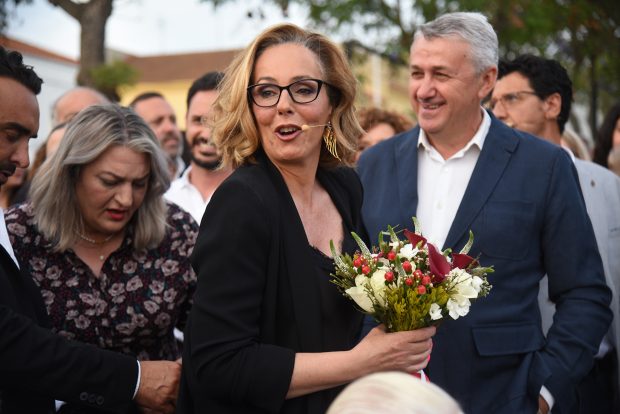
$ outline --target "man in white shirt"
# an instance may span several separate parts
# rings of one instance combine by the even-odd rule
[[[185,168],[185,164],[181,157],[183,150],[183,139],[180,131],[177,125],[177,119],[173,108],[160,92],[145,92],[135,97],[129,105],[150,127],[153,131],[158,139],[162,148],[168,157],[171,175],[171,179],[178,178]]]
[[[620,307],[617,295],[620,290],[620,178],[610,171],[594,163],[576,158],[571,154],[578,174],[581,187],[603,263],[607,285],[613,291],[612,304],[614,319],[609,331],[602,342],[593,367],[578,387],[579,412],[607,414],[620,412],[618,401],[620,390],[618,384],[620,332]],[[561,145],[565,125],[569,117],[573,94],[571,81],[565,69],[557,61],[530,55],[522,55],[513,60],[500,62],[498,79],[490,101],[490,106],[495,116],[509,125],[544,139],[556,145]],[[541,282],[539,298],[544,331],[547,332],[553,321],[556,305],[548,298],[548,281],[545,277]]]
[[[451,394],[468,414],[489,413],[515,414],[541,412],[571,413],[576,404],[574,389],[590,368],[601,340],[607,331],[612,317],[609,307],[611,292],[605,283],[603,268],[573,165],[566,152],[533,136],[511,129],[481,108],[481,102],[494,88],[498,67],[498,40],[494,29],[481,13],[448,13],[418,27],[411,47],[409,93],[419,126],[365,150],[358,163],[358,171],[364,187],[363,218],[371,239],[390,225],[411,228],[411,216],[419,216],[423,234],[440,246],[458,251],[467,243],[470,229],[476,237],[470,251],[485,266],[495,266],[488,280],[493,286],[489,296],[475,303],[466,317],[442,322],[433,340],[433,351],[427,369],[431,381]],[[560,304],[547,337],[543,336],[537,299],[540,279],[549,275],[550,294]]]
[[[191,150],[191,164],[180,177],[172,182],[171,186],[165,194],[165,198],[177,204],[190,213],[195,220],[200,223],[209,200],[217,188],[231,173],[230,168],[220,169],[220,156],[211,139],[210,113],[212,105],[219,93],[217,89],[223,76],[222,72],[210,72],[195,81],[190,88],[187,97],[186,138]]]

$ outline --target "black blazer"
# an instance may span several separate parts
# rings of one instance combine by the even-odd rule
[[[53,400],[57,399],[102,409],[121,412],[128,408],[134,392],[138,373],[136,359],[123,355],[101,350],[93,346],[69,342],[47,329],[47,316],[39,290],[28,275],[22,274],[4,248],[0,245],[0,412],[4,414],[23,413],[40,414],[53,412]]]
[[[296,352],[325,352],[322,342],[321,301],[315,264],[302,223],[290,194],[279,172],[261,151],[257,157],[257,164],[239,167],[215,192],[205,212],[191,261],[198,276],[198,285],[185,335],[182,376],[177,413],[323,413],[325,409],[323,397],[317,393],[284,401],[291,379]],[[343,220],[344,227],[365,236],[361,218],[362,188],[356,173],[348,168],[325,170],[318,168],[317,177],[332,199]],[[349,334],[360,331],[362,314],[354,313]]]

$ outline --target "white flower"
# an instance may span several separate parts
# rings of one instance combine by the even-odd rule
[[[472,281],[472,287],[477,291],[475,292],[480,293],[482,284],[484,283],[483,279],[477,276],[473,276]]]
[[[375,299],[379,302],[385,304],[385,293],[384,293],[386,289],[385,278],[386,271],[381,269],[377,269],[370,278],[370,286],[374,294]]]
[[[449,299],[448,298],[447,307],[450,317],[456,320],[461,316],[464,316],[468,314],[470,306],[470,302],[467,298],[455,294],[455,296]]]
[[[367,312],[372,312],[373,306],[371,301],[364,287],[356,286],[348,289],[344,292],[355,301],[360,308]]]
[[[472,276],[463,269],[456,268],[451,270],[448,275],[455,289],[457,294],[462,296],[466,298],[478,298],[479,286],[477,290],[473,284],[474,282]]]
[[[442,318],[441,308],[440,307],[437,303],[432,303],[429,311],[429,315],[430,315],[432,320],[437,320]]]
[[[385,283],[385,270],[379,269],[374,272],[370,278],[362,274],[356,276],[355,281],[356,286],[345,290],[345,293],[353,299],[361,309],[367,312],[373,312],[373,302],[372,297],[379,303],[385,304],[385,297],[384,292],[386,288]],[[372,294],[368,292],[370,288]]]
[[[411,260],[418,254],[419,250],[419,249],[415,247],[410,243],[406,243],[400,250],[398,254],[399,258],[404,258],[409,261],[413,261]],[[413,271],[414,269],[415,271],[415,266],[413,262],[411,263],[414,267]]]

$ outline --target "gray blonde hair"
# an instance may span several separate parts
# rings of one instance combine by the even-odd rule
[[[42,165],[38,173],[33,180],[30,192],[34,210],[34,220],[41,233],[54,244],[54,250],[65,251],[76,242],[78,233],[84,233],[84,226],[77,202],[75,189],[82,167],[94,161],[112,146],[123,146],[143,154],[147,154],[150,161],[150,174],[146,193],[143,202],[134,214],[128,225],[133,227],[133,246],[137,249],[155,247],[163,238],[166,231],[166,213],[167,209],[163,196],[170,183],[164,154],[159,145],[158,141],[147,124],[130,109],[113,104],[92,106],[82,111],[68,124],[66,132],[56,153]]]
[[[308,31],[291,24],[282,24],[267,29],[254,40],[244,51],[237,55],[226,71],[220,87],[221,91],[213,106],[213,140],[222,153],[222,165],[235,168],[248,161],[253,161],[253,155],[260,146],[260,138],[246,90],[253,80],[255,63],[265,50],[273,46],[290,43],[302,45],[315,54],[322,72],[323,81],[332,86],[327,86],[327,93],[333,110],[331,120],[336,138],[337,152],[347,165],[351,165],[357,146],[357,139],[363,132],[356,118],[353,105],[356,94],[357,82],[349,66],[347,59],[339,47],[323,35]],[[319,165],[326,167],[334,166],[340,164],[322,145]]]
[[[499,57],[498,46],[498,39],[494,29],[483,14],[476,12],[455,12],[444,14],[432,21],[426,23],[418,27],[414,36],[414,41],[421,37],[431,40],[435,38],[442,38],[459,37],[470,45],[471,59],[478,75],[482,74],[486,69],[498,66]]]
[[[377,413],[388,414],[463,414],[458,404],[452,397],[439,387],[429,382],[424,382],[408,373],[388,371],[370,374],[359,379],[350,384],[340,393],[327,410],[326,414],[373,414]]]

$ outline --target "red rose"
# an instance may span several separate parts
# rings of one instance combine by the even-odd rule
[[[394,273],[391,271],[387,271],[389,272],[386,272],[384,277],[387,282],[392,282],[394,279]]]
[[[395,260],[396,256],[396,253],[393,251],[389,251],[387,255],[387,259],[391,261]]]
[[[370,268],[369,266],[365,265],[363,265],[361,270],[364,275],[368,275],[369,274],[371,269]]]
[[[427,285],[431,283],[431,278],[428,276],[423,276],[421,280],[421,282],[423,285]]]
[[[426,287],[422,285],[418,285],[417,290],[417,292],[421,295],[426,293]]]
[[[408,286],[412,286],[413,282],[413,279],[410,277],[405,279],[405,284]]]

